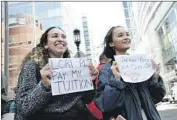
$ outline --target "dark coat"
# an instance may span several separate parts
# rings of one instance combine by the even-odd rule
[[[24,66],[21,71],[19,77],[18,86],[18,90],[17,94],[15,98],[15,120],[67,120],[96,120],[96,117],[91,114],[86,105],[87,104],[89,104],[92,100],[95,94],[95,90],[86,91],[57,96],[52,96],[52,92],[51,89],[47,89],[40,81],[41,78],[38,65],[34,62],[34,61],[30,60],[24,64]]]
[[[127,120],[143,120],[141,111],[143,107],[143,109],[145,113],[148,120],[161,120],[161,119],[157,110],[155,106],[155,104],[161,101],[165,95],[166,93],[162,78],[161,77],[157,78],[154,77],[154,75],[148,80],[144,82],[134,84],[132,83],[127,83],[122,80],[122,78],[119,80],[116,79],[113,74],[111,68],[110,70],[111,65],[111,61],[103,66],[99,74],[99,81],[95,102],[98,107],[103,113],[104,120],[108,120],[111,116],[112,117],[116,118],[119,114],[120,115],[124,116]]]

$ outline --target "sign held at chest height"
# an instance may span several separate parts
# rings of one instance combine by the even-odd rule
[[[114,56],[117,63],[118,63],[121,76],[125,82],[134,83],[142,82],[147,80],[154,74],[155,70],[153,69],[151,59],[146,56],[146,55],[137,54],[135,55],[124,55]]]
[[[52,91],[52,95],[59,95],[71,93],[85,91],[93,90],[94,89],[90,73],[88,66],[91,62],[91,59],[87,58],[50,58],[49,60],[49,64],[52,68],[52,74],[51,83]]]

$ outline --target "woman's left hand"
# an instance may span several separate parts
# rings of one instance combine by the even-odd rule
[[[159,77],[160,71],[160,64],[158,64],[153,60],[151,60],[153,69],[155,70],[155,74],[153,74],[157,77]]]
[[[98,76],[98,70],[92,65],[94,64],[89,64],[89,67],[88,65],[92,79],[92,81],[96,80],[96,79]]]

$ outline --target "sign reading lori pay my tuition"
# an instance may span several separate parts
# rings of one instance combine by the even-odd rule
[[[52,76],[51,83],[52,91],[52,95],[59,95],[71,93],[83,91],[93,90],[94,89],[88,66],[91,62],[91,59],[87,58],[50,58],[49,60],[49,64],[52,68]]]
[[[117,63],[118,63],[121,76],[125,82],[134,83],[142,82],[147,80],[154,74],[155,70],[153,68],[151,59],[145,55],[135,54],[137,55],[124,55],[114,56]]]

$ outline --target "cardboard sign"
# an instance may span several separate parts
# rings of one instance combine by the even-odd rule
[[[94,89],[90,73],[88,66],[91,62],[91,59],[87,58],[50,58],[49,60],[49,64],[52,68],[52,76],[51,83],[52,91],[52,95],[59,95],[71,93],[85,91],[92,90]]]
[[[151,59],[149,58],[145,55],[120,55],[118,56],[114,56],[117,63],[118,63],[119,67],[119,69],[121,76],[125,82],[134,83],[142,82],[147,80],[154,74],[155,70],[153,69]]]

